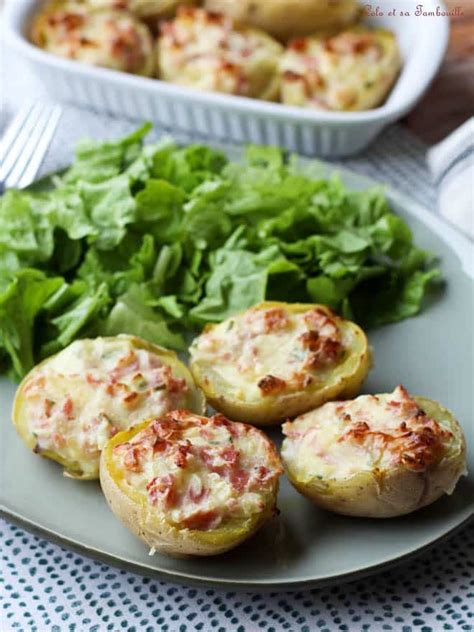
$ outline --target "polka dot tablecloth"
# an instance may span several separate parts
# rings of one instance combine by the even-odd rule
[[[19,528],[0,520],[0,536],[3,543],[0,586],[1,632],[17,630],[88,632],[117,631],[140,632],[176,632],[207,631],[267,632],[294,631],[303,632],[366,631],[437,632],[443,630],[474,631],[474,525],[464,529],[451,539],[396,570],[377,575],[367,580],[326,589],[283,594],[241,593],[177,586],[132,574],[85,558],[27,533]]]
[[[0,518],[1,561],[0,568],[0,631],[75,632],[163,632],[213,631],[218,632],[276,632],[285,631],[306,632],[363,631],[437,632],[443,630],[474,631],[474,524],[465,527],[451,538],[397,569],[379,574],[365,580],[324,589],[291,593],[241,593],[179,586],[140,576],[94,561],[28,533]],[[401,128],[394,127],[388,130],[365,155],[345,161],[346,165],[407,192],[424,206],[435,208],[435,195],[424,161],[425,147]],[[71,158],[73,145],[80,136],[111,137],[127,132],[135,125],[70,109],[65,111],[59,129],[42,166],[42,172],[46,173],[66,164]]]

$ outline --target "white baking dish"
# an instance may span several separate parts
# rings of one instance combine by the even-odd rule
[[[27,38],[28,23],[39,3],[34,0],[8,0],[4,13],[6,41],[16,52],[32,64],[37,75],[42,78],[52,98],[116,115],[139,120],[152,120],[167,128],[233,142],[251,142],[281,145],[304,154],[328,157],[345,156],[356,153],[366,147],[386,125],[404,116],[422,96],[440,66],[448,42],[449,22],[447,16],[415,16],[418,0],[405,1],[381,0],[374,4],[385,15],[368,18],[369,22],[395,31],[402,51],[404,62],[402,73],[387,100],[382,106],[365,112],[345,113],[315,111],[245,98],[214,93],[205,93],[152,79],[133,76],[56,57],[32,45]],[[424,0],[423,12],[444,12],[446,7],[438,0]],[[398,16],[387,15],[394,6]],[[410,16],[399,15],[401,11],[410,11]]]

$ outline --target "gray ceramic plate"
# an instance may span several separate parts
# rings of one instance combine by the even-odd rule
[[[392,207],[408,221],[420,245],[440,255],[447,286],[418,317],[374,331],[369,337],[374,350],[375,365],[365,386],[365,392],[386,392],[402,381],[411,392],[436,399],[454,411],[463,426],[467,439],[470,476],[462,480],[453,495],[409,516],[388,520],[362,520],[333,515],[317,509],[297,493],[283,479],[279,499],[280,516],[249,541],[228,554],[208,559],[177,560],[157,555],[150,557],[146,548],[117,521],[108,508],[97,483],[81,483],[62,477],[58,466],[28,452],[14,431],[9,418],[15,387],[5,379],[0,380],[0,410],[2,414],[0,461],[0,512],[30,529],[89,555],[132,570],[184,583],[204,583],[235,588],[285,590],[333,583],[362,576],[403,560],[432,544],[469,520],[474,514],[474,448],[473,277],[472,245],[448,225],[405,198],[390,192]],[[344,180],[351,188],[364,188],[374,183],[363,177],[342,170]]]

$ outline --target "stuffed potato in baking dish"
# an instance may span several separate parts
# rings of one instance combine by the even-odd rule
[[[235,26],[230,18],[192,7],[180,7],[175,20],[161,24],[161,35],[158,39],[157,48],[159,78],[170,82],[203,90],[208,90],[268,100],[276,100],[279,91],[278,62],[283,49],[281,45],[264,32],[252,28]]]
[[[342,28],[356,20],[360,13],[360,9],[356,0],[205,0],[205,7],[210,10],[224,13],[236,20],[262,29],[276,37],[284,40],[293,37],[311,34],[318,31]]]
[[[190,368],[196,382],[201,387],[212,406],[232,419],[244,420],[257,425],[265,425],[278,422],[287,417],[293,417],[337,397],[352,397],[357,393],[370,368],[371,356],[366,336],[358,326],[337,316],[327,306],[306,304],[292,304],[277,302],[264,302],[217,325],[208,325],[202,334],[195,339],[190,349]]]
[[[36,45],[55,55],[97,66],[158,79],[190,88],[283,103],[287,105],[338,111],[358,111],[376,107],[382,103],[393,86],[401,68],[401,57],[395,35],[389,31],[368,28],[358,23],[364,12],[355,0],[207,0],[203,3],[199,0],[50,0],[32,19],[31,38]],[[280,42],[289,42],[286,48]]]
[[[188,370],[178,359],[175,353],[132,336],[121,335],[117,337],[78,340],[62,351],[39,364],[24,378],[16,393],[13,409],[13,421],[21,437],[29,448],[39,455],[59,462],[69,476],[82,479],[98,479],[100,451],[110,437],[151,415],[161,414],[178,407],[184,406],[201,414],[205,407],[203,395],[195,386]]]
[[[136,535],[143,540],[153,549],[173,556],[196,555],[214,555],[231,549],[257,531],[275,512],[279,476],[282,472],[280,460],[273,443],[261,432],[249,425],[231,422],[220,414],[209,418],[195,415],[185,410],[179,410],[144,422],[113,437],[108,443],[101,456],[100,477],[103,491],[113,512]]]
[[[294,40],[289,43],[285,52],[280,61],[281,85],[281,101],[287,105],[312,107],[321,110],[349,111],[366,110],[381,104],[394,84],[401,67],[401,56],[395,36],[389,31],[356,26],[331,37],[313,36]]]
[[[33,42],[45,50],[56,55],[89,64],[143,76],[152,76],[154,72],[154,50],[152,36],[147,26],[130,13],[111,9],[92,8],[85,3],[70,1],[54,0],[35,16],[32,26],[31,35]]]
[[[404,515],[433,502],[446,493],[451,494],[459,478],[466,473],[465,441],[461,427],[451,413],[437,402],[421,397],[411,396],[403,386],[398,386],[393,393],[361,396],[352,401],[331,402],[283,425],[283,432],[286,436],[281,453],[289,479],[298,490],[321,507],[338,513],[355,516],[381,518]]]

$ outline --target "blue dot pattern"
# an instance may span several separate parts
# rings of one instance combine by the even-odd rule
[[[310,590],[293,593],[243,593],[178,586],[139,576],[86,558],[27,533],[21,529],[0,519],[0,538],[3,543],[0,578],[0,629],[4,632],[20,631],[45,632],[159,632],[281,632],[390,631],[405,632],[474,631],[474,523],[403,567],[353,583],[320,590]]]

